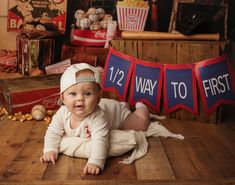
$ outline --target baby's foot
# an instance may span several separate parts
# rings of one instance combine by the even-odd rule
[[[149,112],[148,108],[145,104],[141,102],[137,102],[135,106],[136,109],[134,113],[135,113],[139,116],[138,117],[142,118],[146,120],[149,120]]]
[[[141,102],[137,102],[135,105],[136,110],[137,109],[142,108],[146,108],[147,110],[147,106],[143,103]]]

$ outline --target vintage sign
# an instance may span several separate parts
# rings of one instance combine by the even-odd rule
[[[179,65],[181,64],[165,64],[164,69],[164,105],[166,113],[169,113],[174,111],[180,108],[184,109],[194,114],[198,114],[197,107],[197,91],[196,80],[193,65],[187,64]]]
[[[158,111],[160,111],[160,102],[162,83],[163,76],[163,72],[162,65],[159,63],[153,63],[137,59],[135,59],[134,62],[135,63],[134,70],[132,77],[130,95],[130,104],[135,106],[136,102],[140,101],[145,103],[154,109]]]
[[[126,55],[114,50],[115,49],[110,48],[109,51],[106,61],[105,67],[104,70],[104,75],[102,83],[103,89],[104,91],[109,90],[107,91],[112,91],[119,97],[121,101],[125,101],[131,75],[133,68],[133,57]]]
[[[8,0],[8,31],[19,31],[20,27],[24,21],[29,22],[33,20],[36,20],[40,18],[46,18],[51,19],[58,28],[58,30],[62,33],[64,33],[66,28],[66,18],[67,0]]]
[[[206,112],[208,115],[220,105],[223,104],[230,104],[235,103],[235,79],[232,73],[231,68],[226,58],[224,57],[216,57],[218,58],[214,58],[206,60],[196,63],[195,71],[200,91]]]

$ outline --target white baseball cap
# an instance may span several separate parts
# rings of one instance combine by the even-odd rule
[[[87,82],[94,82],[98,84],[101,88],[101,81],[100,76],[98,70],[94,67],[86,63],[81,63],[77,64],[74,64],[68,67],[62,75],[60,81],[60,93],[62,93],[70,87],[78,83]],[[85,70],[87,69],[93,72],[94,74],[94,76],[92,77],[77,77],[76,75],[79,71],[84,70]]]

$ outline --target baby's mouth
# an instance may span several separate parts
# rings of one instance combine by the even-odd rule
[[[77,105],[74,107],[79,108],[83,108],[85,106],[81,105]]]

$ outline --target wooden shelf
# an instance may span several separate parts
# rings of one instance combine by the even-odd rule
[[[22,77],[22,75],[18,73],[12,73],[0,72],[0,79],[8,79],[13,78]]]

